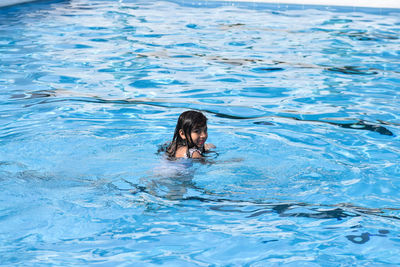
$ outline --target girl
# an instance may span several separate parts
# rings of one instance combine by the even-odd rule
[[[201,158],[204,152],[206,152],[215,147],[214,145],[204,143],[207,139],[208,135],[207,130],[207,119],[201,112],[195,111],[185,111],[179,116],[172,141],[167,149],[167,153],[169,157],[180,158]]]

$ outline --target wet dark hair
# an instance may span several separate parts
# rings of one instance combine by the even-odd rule
[[[189,154],[189,149],[195,146],[191,137],[191,133],[193,129],[199,128],[205,126],[207,122],[207,118],[201,112],[190,110],[191,111],[186,111],[181,114],[178,119],[173,138],[166,151],[169,157],[175,157],[176,152],[179,146],[186,146],[188,149],[187,153]],[[182,129],[187,140],[182,139],[179,133],[179,132]]]

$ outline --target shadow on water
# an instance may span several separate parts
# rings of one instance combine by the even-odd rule
[[[326,67],[325,70],[333,72],[338,72],[343,74],[358,75],[373,75],[378,74],[378,71],[376,69],[368,68],[364,68],[353,66],[346,66],[342,67]]]
[[[181,58],[185,58],[199,57],[211,63],[224,64],[233,66],[262,65],[262,67],[258,67],[252,70],[253,72],[260,73],[283,71],[288,67],[292,68],[307,69],[313,69],[349,75],[373,75],[390,72],[395,73],[400,73],[399,71],[363,66],[333,66],[322,64],[314,64],[299,62],[292,62],[277,60],[269,60],[258,58],[229,58],[216,55],[212,55],[197,53],[192,54],[180,54]],[[166,50],[156,51],[157,52],[140,53],[136,54],[138,58],[150,58],[163,59],[174,58]]]
[[[323,123],[349,129],[362,130],[366,130],[379,133],[383,135],[394,136],[392,132],[383,126],[369,123],[363,120],[355,120],[358,122],[348,123],[339,123],[321,120],[312,120],[302,119],[295,117],[274,115],[269,117],[272,117],[295,120],[297,121],[310,122]],[[264,117],[249,117],[237,116],[209,111],[206,112],[211,113],[218,117],[239,120],[246,120],[251,119],[266,118]],[[262,125],[273,125],[273,123],[266,121],[258,121],[253,124]],[[381,123],[387,125],[393,125],[400,126],[398,125],[387,122],[379,121]]]
[[[388,215],[389,210],[399,212],[400,209],[392,208],[367,208],[354,205],[350,203],[328,204],[297,202],[286,202],[258,200],[244,200],[225,197],[220,193],[211,192],[201,186],[197,185],[194,179],[198,167],[211,164],[223,164],[228,162],[211,157],[200,160],[194,160],[188,159],[173,161],[163,159],[150,176],[143,177],[139,183],[132,182],[127,179],[118,177],[129,186],[121,188],[112,183],[106,188],[110,188],[118,194],[129,195],[129,201],[133,201],[145,206],[148,212],[152,212],[162,205],[186,208],[188,206],[224,214],[238,214],[245,220],[258,219],[262,220],[263,216],[278,216],[284,218],[300,218],[316,220],[335,220],[340,221],[353,218],[370,218],[395,220],[394,224],[400,220],[400,216]],[[373,236],[386,237],[390,230],[380,229],[378,233],[360,232],[362,226],[358,223],[345,225],[356,233],[344,236],[351,242],[358,244],[363,244],[369,241]],[[0,172],[0,182],[4,176],[9,181],[11,176],[16,179],[39,180],[49,182],[55,177],[25,170],[13,176],[11,172]],[[15,162],[0,162],[0,167],[15,166],[24,169],[28,167]],[[82,180],[68,180],[64,181],[69,185],[74,184],[79,185]],[[335,229],[342,226],[330,226],[329,228]],[[261,241],[264,243],[278,240]],[[90,178],[88,181],[93,182]]]
[[[176,180],[175,186],[190,186],[187,188],[177,190],[171,187],[169,188],[176,192],[187,192],[188,188],[198,190],[203,195],[207,195],[211,197],[193,196],[183,196],[186,194],[174,194],[173,200],[178,200],[183,202],[190,201],[194,201],[211,204],[210,209],[223,212],[232,212],[248,214],[247,218],[257,217],[269,213],[276,213],[283,217],[299,217],[319,219],[334,219],[341,220],[348,217],[358,217],[364,215],[370,215],[383,217],[393,219],[400,220],[400,217],[385,215],[385,210],[400,210],[389,208],[384,209],[374,208],[365,208],[346,203],[342,203],[334,205],[319,205],[303,203],[283,203],[279,204],[273,203],[267,203],[233,200],[226,198],[219,198],[200,187],[196,186],[192,180],[194,171],[186,171],[186,174],[180,173],[175,173],[176,177],[164,174],[157,177],[160,179],[171,181]],[[139,185],[123,180],[133,186],[129,193],[134,194],[144,193],[153,195],[157,192],[151,187]],[[303,211],[299,212],[295,210],[299,208],[307,208],[308,212]],[[155,196],[161,197],[172,200],[168,195],[161,196],[156,194]],[[248,209],[249,206],[253,206],[255,209]],[[149,185],[154,185],[153,180]]]
[[[275,116],[278,117],[287,119],[291,119],[299,121],[311,122],[324,123],[344,128],[348,129],[365,130],[369,131],[376,132],[383,135],[394,136],[394,134],[389,130],[383,126],[375,124],[371,124],[363,120],[357,120],[357,122],[349,123],[339,123],[327,121],[319,120],[307,120],[294,117]],[[259,121],[254,124],[269,125],[271,124],[269,122]],[[385,123],[386,125],[390,125],[389,123]],[[382,120],[379,122],[383,124]]]
[[[316,204],[300,202],[292,202],[276,203],[272,202],[241,200],[222,197],[221,194],[211,192],[201,187],[197,186],[193,180],[196,169],[196,163],[199,166],[206,164],[223,164],[227,162],[214,159],[206,159],[200,161],[188,159],[175,161],[165,160],[153,173],[153,177],[147,177],[142,179],[145,185],[140,186],[125,180],[131,187],[128,194],[135,195],[146,195],[155,197],[163,203],[166,201],[178,207],[185,207],[189,205],[193,206],[198,204],[202,207],[219,213],[235,214],[242,214],[244,219],[253,219],[265,216],[276,214],[280,217],[289,218],[302,218],[320,220],[335,220],[340,221],[346,219],[358,217],[377,217],[399,221],[400,217],[386,214],[389,211],[399,211],[400,209],[390,208],[367,208],[354,205],[350,203],[328,204]],[[347,226],[357,233],[344,236],[350,241],[356,244],[363,244],[369,241],[372,236],[386,237],[390,230],[381,229],[375,234],[367,232],[358,233],[363,227],[359,224]],[[151,210],[153,210],[153,205],[149,203]],[[336,229],[335,225],[328,228]],[[277,241],[279,240],[270,240],[264,242]],[[143,199],[149,199],[147,196]]]
[[[320,220],[328,220],[335,219],[339,221],[347,218],[375,216],[395,220],[400,220],[399,216],[386,215],[387,210],[394,210],[398,211],[400,209],[383,208],[366,208],[357,206],[347,203],[342,203],[331,205],[323,205],[297,202],[291,203],[267,203],[236,200],[220,197],[199,187],[192,181],[193,177],[193,171],[189,174],[179,174],[175,177],[169,176],[159,177],[156,179],[149,179],[146,186],[141,186],[128,182],[132,187],[130,194],[134,195],[143,194],[150,195],[168,201],[174,201],[174,205],[185,207],[189,202],[191,206],[196,202],[213,211],[223,213],[234,213],[243,214],[245,218],[249,219],[261,217],[270,214],[278,214],[279,217],[294,218],[306,218]],[[347,239],[356,244],[363,244],[369,241],[372,236],[386,237],[390,230],[380,229],[377,234],[372,234],[368,232],[357,234],[346,235]],[[358,232],[362,226],[358,224],[348,227],[354,230],[354,232]],[[185,196],[189,189],[196,191],[198,195]],[[160,195],[160,188],[166,189]],[[277,241],[279,240],[270,240],[264,242]],[[329,228],[335,228],[334,226]]]
[[[354,30],[342,31],[342,30],[336,33],[337,36],[341,36],[341,35],[349,37],[351,39],[361,41],[371,41],[392,40],[396,40],[400,39],[394,34],[370,33],[368,31],[364,30],[356,30],[352,29]]]
[[[195,206],[199,205],[201,208],[205,208],[218,213],[235,214],[242,214],[244,219],[255,219],[274,214],[286,218],[302,218],[318,220],[335,220],[339,221],[359,217],[377,217],[399,221],[400,217],[392,215],[387,215],[388,211],[399,211],[400,209],[390,208],[367,208],[354,205],[350,203],[328,204],[316,204],[300,202],[290,202],[278,203],[270,202],[234,199],[224,197],[219,193],[213,193],[197,185],[193,179],[198,166],[213,164],[223,164],[227,161],[220,161],[216,158],[206,158],[202,160],[193,160],[189,159],[179,160],[168,160],[165,156],[160,165],[153,172],[152,176],[143,178],[141,183],[145,185],[139,185],[126,181],[130,186],[129,194],[140,196],[152,196],[150,197],[140,197],[140,199],[150,199],[155,196],[161,204],[167,202],[178,207]],[[363,228],[359,223],[347,226],[355,233],[344,236],[350,241],[356,244],[363,244],[369,241],[371,237],[375,236],[386,237],[390,230],[380,229],[378,233],[358,232]],[[162,144],[157,153],[159,156],[162,151]],[[149,203],[150,210],[154,210],[154,205]],[[268,240],[263,243],[279,240]],[[331,226],[332,230],[337,228],[335,226]]]
[[[95,95],[89,94],[80,94],[75,92],[64,90],[43,90],[24,94],[14,94],[9,98],[16,100],[39,100],[39,102],[26,104],[25,107],[28,107],[39,104],[44,104],[52,102],[62,102],[66,101],[71,102],[82,102],[108,104],[133,105],[144,105],[160,107],[171,109],[172,108],[182,108],[182,104],[189,104],[186,102],[182,102],[176,99],[161,99],[147,98],[125,99],[105,99]],[[387,122],[378,119],[379,124],[370,123],[364,120],[347,118],[343,119],[344,120],[352,121],[351,123],[335,122],[334,121],[305,119],[291,116],[278,115],[262,116],[240,116],[228,114],[207,109],[198,109],[195,107],[190,107],[190,109],[195,109],[215,115],[217,117],[235,120],[251,120],[269,118],[280,118],[294,120],[304,122],[311,122],[328,124],[348,129],[359,130],[365,130],[378,133],[382,135],[393,136],[395,134],[382,125],[400,126],[400,124]],[[273,125],[273,123],[266,121],[257,121],[253,124],[262,125]],[[196,104],[204,106],[204,104],[192,100],[191,105]]]

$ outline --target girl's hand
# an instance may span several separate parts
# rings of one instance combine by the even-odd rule
[[[210,143],[206,143],[204,146],[205,151],[210,151],[208,150],[212,149],[216,148],[216,146]]]

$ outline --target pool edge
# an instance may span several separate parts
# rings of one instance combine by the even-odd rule
[[[212,1],[235,2],[241,2],[264,3],[274,4],[281,5],[279,4],[297,5],[304,5],[327,6],[334,6],[355,7],[378,8],[396,9],[400,9],[400,1],[392,0],[371,1],[363,0],[356,0],[350,3],[346,0],[210,0]]]

